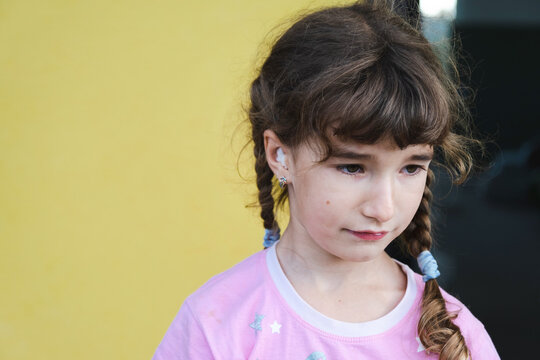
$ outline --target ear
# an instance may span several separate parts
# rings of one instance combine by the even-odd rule
[[[267,162],[274,174],[278,178],[283,177],[288,177],[289,173],[289,159],[290,153],[289,148],[282,144],[282,143],[276,134],[271,130],[265,130],[263,134],[266,157]],[[279,152],[278,149],[282,149]]]

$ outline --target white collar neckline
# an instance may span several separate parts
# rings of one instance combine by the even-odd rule
[[[371,336],[383,333],[389,330],[400,322],[408,313],[412,307],[415,301],[417,292],[417,286],[413,271],[406,265],[394,259],[401,267],[406,274],[407,278],[407,287],[404,295],[398,304],[387,314],[377,319],[365,322],[357,323],[346,322],[330,318],[316,310],[303,299],[298,294],[284,273],[277,257],[276,248],[276,242],[266,252],[266,262],[271,277],[278,291],[285,301],[297,315],[301,317],[304,321],[324,332],[340,336],[351,337],[356,337]]]

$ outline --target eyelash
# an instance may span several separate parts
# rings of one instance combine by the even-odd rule
[[[362,166],[357,164],[346,164],[344,165],[339,165],[338,164],[337,169],[347,175],[354,176],[358,174],[360,170],[364,170]],[[355,172],[354,170],[352,171],[348,170],[349,167],[354,167],[358,169]]]
[[[344,165],[339,165],[338,164],[337,169],[343,173],[350,176],[355,176],[364,172],[364,169],[362,165],[356,164],[346,164]],[[422,166],[421,165],[411,164],[412,165],[407,165],[401,170],[406,170],[407,168],[414,167],[414,171],[412,172],[408,172],[404,173],[409,176],[415,176],[423,170],[427,170]],[[350,167],[356,168],[356,170],[351,170],[346,168],[352,168]]]
[[[411,173],[407,172],[407,175],[412,176],[416,175],[422,170],[426,170],[424,166],[412,164],[404,167],[403,170],[404,170],[410,167],[414,167],[416,169]]]

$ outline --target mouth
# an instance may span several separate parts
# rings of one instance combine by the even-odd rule
[[[348,232],[349,232],[356,237],[366,241],[376,241],[381,239],[385,237],[385,235],[389,232],[385,231],[372,231],[368,230],[362,231],[358,231],[348,230]]]

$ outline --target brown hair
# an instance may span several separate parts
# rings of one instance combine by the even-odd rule
[[[261,215],[266,229],[279,229],[274,215],[275,201],[282,204],[287,198],[287,189],[277,189],[273,174],[266,161],[263,133],[267,128],[273,130],[284,144],[293,149],[301,144],[316,144],[322,153],[323,161],[332,155],[331,136],[343,141],[353,141],[370,144],[386,138],[393,139],[401,149],[414,144],[431,144],[442,163],[457,183],[463,182],[473,166],[471,147],[479,143],[469,136],[468,125],[469,113],[456,83],[457,77],[447,73],[430,45],[420,32],[385,7],[359,3],[348,6],[328,8],[303,17],[288,29],[277,41],[252,84],[249,117],[251,123]],[[456,315],[449,314],[436,280],[426,281],[423,295],[421,316],[418,326],[418,334],[427,351],[439,354],[440,359],[467,359],[469,352],[459,328],[451,321]],[[432,244],[430,215],[431,185],[433,173],[430,169],[421,203],[411,223],[401,236],[410,254],[416,258],[421,251],[430,249]]]

